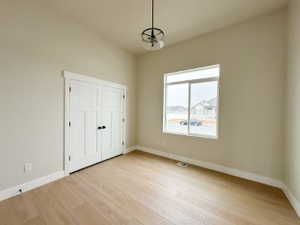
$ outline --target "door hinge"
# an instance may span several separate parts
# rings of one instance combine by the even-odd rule
[[[69,122],[69,127],[71,127],[71,122]]]
[[[72,88],[70,86],[69,88],[69,92],[71,92]]]
[[[71,161],[71,156],[68,157],[69,161]]]

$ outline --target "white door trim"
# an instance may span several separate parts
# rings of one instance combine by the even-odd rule
[[[116,88],[123,89],[123,93],[125,97],[123,107],[123,117],[125,120],[122,127],[123,129],[122,133],[122,137],[124,141],[122,152],[124,154],[126,153],[127,139],[127,86],[125,85],[120,84],[108,81],[101,80],[93,77],[88,76],[67,71],[63,71],[63,75],[65,80],[65,95],[64,106],[65,110],[64,127],[64,167],[65,175],[69,175],[70,173],[70,163],[69,159],[70,151],[70,128],[69,124],[70,120],[70,92],[69,90],[71,81],[74,80],[98,85],[111,87]]]

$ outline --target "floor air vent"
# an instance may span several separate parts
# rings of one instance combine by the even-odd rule
[[[188,167],[188,164],[184,162],[177,162],[176,165],[180,167],[184,168]]]

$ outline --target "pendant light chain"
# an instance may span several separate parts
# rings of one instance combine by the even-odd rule
[[[154,28],[154,0],[152,0],[152,28]]]
[[[153,27],[154,29],[154,0],[152,0],[152,26],[151,37],[154,38],[155,38],[154,31]],[[154,43],[153,40],[151,44],[152,46],[153,47],[154,47]]]

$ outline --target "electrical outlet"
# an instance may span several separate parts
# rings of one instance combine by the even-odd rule
[[[25,163],[24,170],[25,173],[31,172],[32,170],[32,164],[30,163]]]

